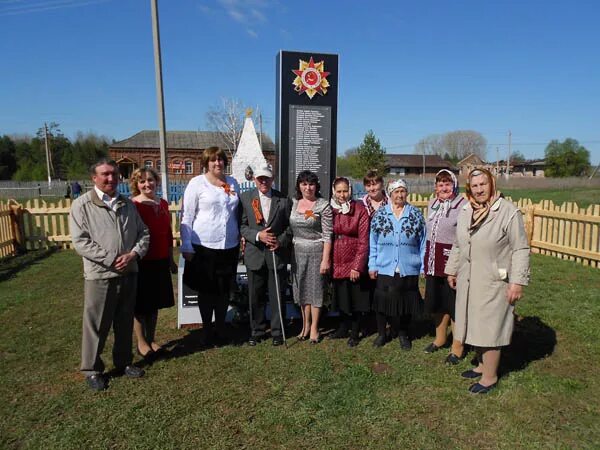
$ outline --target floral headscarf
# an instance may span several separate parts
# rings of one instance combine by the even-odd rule
[[[482,168],[475,168],[468,175],[466,186],[466,192],[469,203],[470,202],[473,212],[469,229],[472,234],[483,222],[489,214],[490,209],[496,200],[502,196],[501,192],[496,191],[496,183],[495,178],[489,170]],[[483,204],[478,203],[473,196],[471,188],[471,180],[474,176],[484,175],[487,177],[490,188],[490,198]]]

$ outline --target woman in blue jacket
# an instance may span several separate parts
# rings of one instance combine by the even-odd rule
[[[393,330],[398,334],[400,346],[403,350],[410,350],[412,346],[407,330],[413,314],[420,312],[422,305],[421,297],[418,286],[418,276],[424,272],[423,264],[426,240],[425,221],[419,209],[407,203],[408,189],[405,181],[400,179],[388,183],[387,191],[391,201],[384,207],[379,208],[372,219],[370,235],[369,274],[376,282],[373,308],[376,314],[378,335],[373,345],[378,348],[386,344],[386,324],[390,323]]]

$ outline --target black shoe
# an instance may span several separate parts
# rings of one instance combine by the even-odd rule
[[[333,333],[328,336],[329,339],[344,339],[348,337],[348,333],[347,329],[343,328],[340,327]]]
[[[461,377],[468,379],[473,379],[478,378],[482,376],[482,373],[477,372],[472,369],[470,369],[461,373]]]
[[[253,347],[257,345],[259,342],[258,338],[256,337],[250,337],[250,339],[248,341],[248,345]]]
[[[397,338],[399,339],[400,347],[403,350],[407,351],[412,349],[412,343],[410,339],[405,335],[401,335]]]
[[[137,352],[142,358],[144,360],[148,362],[151,362],[155,360],[158,355],[158,353],[151,349],[149,350],[144,354],[141,353],[138,348]]]
[[[350,337],[347,342],[348,347],[351,348],[358,346],[359,342],[359,340],[358,338]]]
[[[424,350],[425,353],[430,354],[435,352],[439,350],[441,348],[434,344],[436,343],[432,343],[428,345]]]
[[[447,357],[445,361],[446,364],[452,365],[456,365],[458,364],[465,358],[466,354],[462,353],[464,354],[462,356],[458,356],[453,353],[450,353]]]
[[[273,337],[272,344],[274,346],[280,346],[284,344],[284,342],[283,337],[279,336],[275,336],[277,337]]]
[[[102,391],[108,388],[103,374],[94,374],[86,377],[86,382],[89,388],[95,391]]]
[[[373,343],[373,347],[378,348],[379,348],[385,345],[386,341],[386,337],[382,335],[378,335],[378,336]]]
[[[123,370],[124,375],[130,378],[140,378],[144,376],[146,372],[142,369],[136,366],[132,365],[127,365]]]
[[[486,394],[497,386],[497,382],[493,384],[488,386],[485,386],[479,383],[476,383],[472,385],[468,389],[470,393],[475,394]]]
[[[315,339],[310,338],[310,344],[315,345],[320,343],[322,339],[322,338],[320,335]]]

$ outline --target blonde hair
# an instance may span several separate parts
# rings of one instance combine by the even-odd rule
[[[140,195],[140,191],[138,187],[138,182],[140,182],[143,178],[147,178],[149,174],[154,178],[157,184],[160,183],[160,177],[158,173],[155,169],[147,167],[142,167],[134,170],[131,176],[129,181],[131,194],[134,196]]]

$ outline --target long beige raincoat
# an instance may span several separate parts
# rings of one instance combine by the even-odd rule
[[[456,239],[446,265],[445,274],[457,276],[456,312],[454,338],[464,343],[480,347],[496,347],[510,345],[514,323],[513,308],[507,301],[507,290],[509,282],[527,286],[529,279],[529,247],[521,213],[513,204],[500,197],[491,207],[489,214],[481,225],[471,234],[469,230],[473,210],[468,202],[458,216]]]

